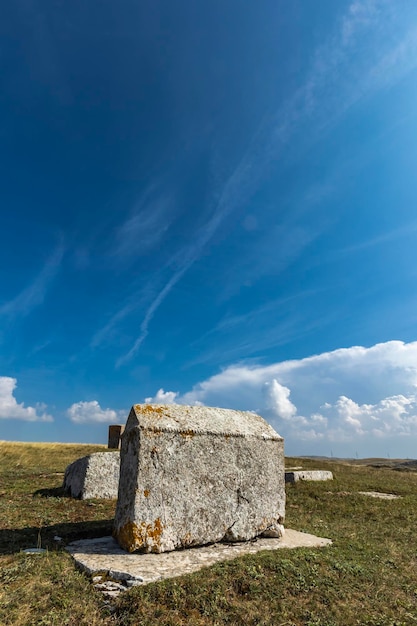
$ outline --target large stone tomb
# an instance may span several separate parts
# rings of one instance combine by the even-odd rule
[[[199,406],[159,405],[139,405],[132,406],[122,438],[119,490],[114,526],[114,535],[121,547],[130,552],[138,550],[157,553],[221,541],[234,542],[249,540],[259,536],[279,537],[282,533],[285,510],[285,493],[283,440],[265,420],[254,413]]]

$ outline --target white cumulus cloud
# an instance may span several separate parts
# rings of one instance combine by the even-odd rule
[[[219,373],[197,384],[184,394],[160,390],[153,401],[195,405],[200,404],[256,411],[270,421],[286,441],[288,454],[329,454],[330,449],[340,455],[349,456],[358,451],[364,456],[376,455],[417,456],[417,352],[417,342],[390,341],[369,347],[354,346],[323,353],[302,359],[279,362],[265,366],[241,364],[231,365]]]
[[[291,419],[298,412],[296,407],[289,398],[290,394],[290,389],[281,384],[275,379],[271,382],[265,383],[269,400],[269,408],[274,412],[276,416],[285,420]]]
[[[75,423],[101,423],[105,422],[112,423],[118,423],[121,419],[124,423],[127,417],[124,411],[118,411],[108,408],[103,410],[97,400],[92,401],[83,401],[72,404],[70,408],[67,410],[67,414],[71,421]]]
[[[145,403],[166,404],[172,404],[176,403],[176,400],[179,394],[171,391],[165,392],[162,387],[153,397],[149,397],[145,398]]]
[[[0,377],[0,419],[17,419],[25,421],[36,421],[49,422],[53,421],[53,417],[45,412],[45,406],[41,404],[37,404],[36,407],[28,406],[26,407],[23,402],[19,404],[14,396],[14,391],[17,385],[17,379],[10,377]]]

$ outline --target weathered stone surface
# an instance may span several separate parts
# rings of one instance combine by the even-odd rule
[[[304,470],[300,471],[285,471],[285,482],[293,483],[301,480],[304,481],[324,481],[333,479],[333,475],[331,471],[313,470]]]
[[[110,425],[108,431],[108,449],[120,449],[121,441],[121,436],[124,430],[124,425],[117,424],[115,425]]]
[[[120,467],[120,454],[117,450],[113,452],[103,452],[95,453],[81,458],[72,463],[66,468],[63,485],[65,490],[73,497],[83,499],[94,498],[113,499],[117,499]]]
[[[332,545],[332,540],[292,530],[287,528],[284,535],[280,538],[258,538],[258,540],[231,544],[219,543],[206,546],[155,554],[128,554],[122,549],[118,545],[112,537],[79,540],[69,544],[66,548],[71,554],[77,566],[83,571],[92,576],[98,572],[107,572],[105,576],[124,584],[128,587],[136,585],[145,585],[153,582],[186,574],[192,573],[215,563],[266,550],[289,549],[302,547],[309,548],[317,548]],[[94,577],[92,582],[98,582]]]
[[[283,439],[259,416],[252,413],[199,406],[159,405],[135,405],[131,410],[122,439],[119,493],[114,526],[114,536],[122,547],[129,552],[137,550],[156,553],[222,541],[236,542],[251,539],[263,533],[271,537],[280,536],[285,512],[285,497]]]

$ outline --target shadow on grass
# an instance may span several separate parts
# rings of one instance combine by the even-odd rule
[[[34,492],[32,496],[37,496],[47,498],[53,498],[57,497],[64,498],[69,498],[71,497],[69,492],[65,490],[61,485],[60,487],[52,488],[39,489]]]
[[[102,537],[112,534],[113,522],[112,518],[103,520],[69,523],[60,523],[43,527],[28,527],[20,529],[4,529],[0,530],[0,555],[13,554],[25,549],[25,548],[38,547],[46,548],[54,551],[63,549],[67,544],[75,540]]]

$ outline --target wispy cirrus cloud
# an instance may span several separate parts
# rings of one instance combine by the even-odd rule
[[[251,169],[250,159],[251,153],[249,149],[238,164],[225,184],[211,216],[195,235],[189,245],[179,250],[168,263],[176,268],[173,274],[156,295],[150,304],[140,325],[140,333],[128,352],[117,360],[116,366],[119,367],[131,359],[137,352],[148,334],[149,325],[154,315],[171,291],[184,275],[200,257],[207,244],[211,241],[220,226],[236,207],[241,199],[242,190],[248,188],[248,175]]]
[[[0,305],[0,316],[10,317],[8,318],[24,317],[30,314],[32,310],[41,305],[45,298],[48,289],[58,273],[60,269],[61,264],[65,251],[64,245],[60,243],[47,260],[44,266],[31,283],[26,287],[13,299]]]
[[[160,244],[164,238],[174,218],[174,211],[175,199],[170,195],[164,195],[157,187],[155,182],[147,188],[126,219],[116,230],[114,244],[110,254],[123,263],[131,261],[135,258],[145,255]]]
[[[263,151],[255,150],[257,164],[265,173],[282,158],[286,160],[298,160],[314,144],[327,135],[354,106],[398,82],[405,76],[417,68],[417,10],[410,10],[410,15],[398,10],[398,5],[390,0],[354,0],[336,24],[334,31],[315,51],[310,70],[304,83],[278,107],[275,113],[264,121],[255,143],[263,143]],[[320,209],[320,205],[337,193],[347,174],[353,175],[364,158],[371,158],[365,145],[361,154],[356,153],[353,161],[339,162],[333,172],[326,174],[326,180],[318,180],[292,202],[292,215],[282,217],[278,204],[285,204],[285,198],[280,198],[273,210],[268,230],[256,239],[257,244],[253,251],[249,250],[244,259],[236,259],[228,272],[234,276],[244,276],[245,283],[267,273],[279,273],[303,254],[304,250],[331,225],[329,218],[316,220],[315,224],[305,224],[304,219],[308,214]],[[237,280],[224,281],[224,291],[226,298],[240,287]],[[259,249],[274,250],[272,255],[259,255]],[[272,244],[278,241],[279,247]]]
[[[411,236],[417,231],[417,221],[412,221],[406,225],[380,233],[380,234],[340,249],[328,255],[325,259],[325,261],[330,262],[339,257],[347,256],[360,251],[379,246]]]
[[[90,348],[96,348],[103,344],[109,337],[118,324],[122,321],[138,308],[139,304],[134,298],[134,301],[128,302],[111,317],[108,322],[95,333],[92,338],[90,344]]]
[[[183,267],[178,270],[165,285],[163,288],[154,299],[149,307],[143,320],[140,325],[140,334],[128,352],[117,360],[116,367],[119,367],[131,359],[136,354],[144,340],[147,338],[149,325],[155,313],[172,289],[191,265],[192,261],[188,263],[184,263]]]
[[[243,353],[248,358],[257,358],[266,350],[287,344],[292,341],[308,335],[329,324],[337,317],[337,313],[333,311],[312,321],[304,319],[302,312],[316,299],[318,294],[324,290],[312,289],[297,292],[288,296],[268,301],[262,306],[239,315],[226,315],[211,329],[196,341],[189,346],[197,354],[183,366],[187,369],[197,364],[208,363],[223,365],[240,359]]]
[[[336,125],[341,118],[357,103],[396,83],[417,67],[417,28],[415,24],[417,12],[410,4],[406,11],[391,0],[355,0],[348,7],[346,12],[339,20],[328,38],[316,48],[309,74],[303,84],[278,109],[275,115],[274,131],[267,146],[267,151],[270,155],[277,154],[297,135],[302,133],[307,146]]]
[[[389,7],[391,3],[383,0],[354,0],[349,6],[346,14],[341,23],[341,40],[344,47],[352,42],[363,29],[366,29],[376,21],[381,14],[383,10]]]
[[[358,102],[397,82],[405,75],[417,67],[417,30],[395,3],[388,1],[354,0],[338,21],[332,34],[315,51],[310,70],[304,83],[278,107],[274,113],[266,116],[230,175],[215,194],[217,198],[211,216],[188,244],[176,253],[173,258],[174,272],[163,284],[149,304],[139,325],[139,332],[130,349],[117,360],[117,366],[121,366],[133,358],[148,335],[149,327],[156,312],[177,284],[199,258],[220,228],[234,211],[245,206],[261,183],[282,157],[296,158],[337,124],[342,117]],[[293,242],[279,264],[284,269],[321,231],[307,233],[294,224],[286,229],[285,237],[293,238]],[[269,268],[257,266],[257,276]],[[299,151],[291,156],[291,150]]]

